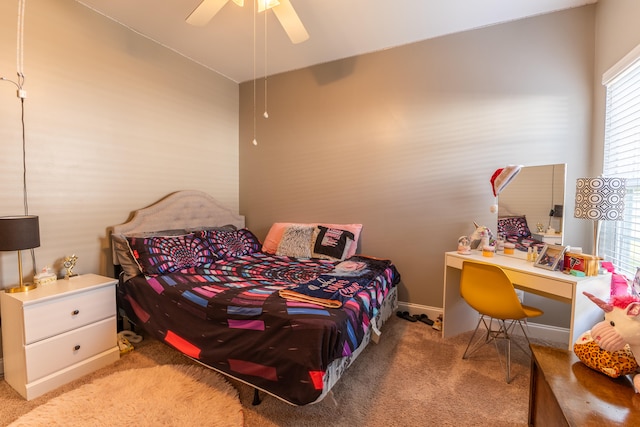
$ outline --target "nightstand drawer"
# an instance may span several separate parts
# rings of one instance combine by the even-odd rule
[[[38,341],[115,315],[116,311],[115,292],[114,285],[102,287],[33,304],[24,307],[24,344],[28,345]]]
[[[115,316],[101,321],[30,345],[25,348],[27,384],[67,367],[71,366],[97,354],[116,346],[116,318]]]

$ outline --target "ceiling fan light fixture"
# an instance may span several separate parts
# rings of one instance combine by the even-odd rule
[[[279,5],[281,3],[277,0],[256,0],[258,4],[258,12],[262,12],[266,10],[274,7]]]
[[[309,39],[309,35],[290,1],[291,0],[280,0],[278,7],[273,8],[274,13],[292,42],[292,43],[297,44],[305,41]]]
[[[309,35],[292,5],[290,0],[257,0],[258,12],[262,12],[268,9],[272,9],[276,17],[284,29],[291,41],[295,44],[303,42],[309,39]],[[230,0],[202,0],[186,19],[186,23],[197,26],[205,26]],[[241,8],[244,4],[244,0],[231,0]]]
[[[207,24],[219,11],[229,0],[203,0],[191,13],[186,19],[186,22],[191,25],[198,26],[203,26]]]

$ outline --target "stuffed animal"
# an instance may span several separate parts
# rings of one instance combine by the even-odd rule
[[[489,228],[485,226],[481,226],[474,222],[475,229],[473,233],[469,237],[471,244],[471,248],[475,249],[477,248],[481,249],[485,246],[489,246],[493,239],[493,234]]]
[[[595,325],[591,330],[584,333],[574,344],[574,352],[583,363],[593,369],[614,378],[624,375],[633,375],[639,372],[639,366],[633,354],[640,355],[640,299],[632,296],[613,296],[608,304],[590,293],[583,292],[589,299],[605,311],[605,320]],[[640,376],[634,375],[633,382],[636,393],[640,392]]]

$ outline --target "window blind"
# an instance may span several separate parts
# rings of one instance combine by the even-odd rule
[[[616,266],[617,271],[633,278],[640,264],[640,45],[604,75],[603,82],[606,87],[606,108],[603,176],[626,178],[626,191],[624,216],[622,221],[604,221],[601,225],[600,247],[599,254]]]

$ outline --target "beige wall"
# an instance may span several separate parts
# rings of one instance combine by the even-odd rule
[[[592,163],[593,177],[602,173],[603,163],[604,125],[605,115],[605,99],[606,93],[605,88],[602,84],[602,75],[638,45],[640,44],[640,27],[638,23],[640,16],[640,2],[636,0],[599,0],[596,6],[596,33],[595,56],[594,95],[593,150],[594,155]]]
[[[495,169],[510,163],[530,165],[567,163],[567,200],[574,200],[575,178],[585,173],[591,156],[589,152],[593,74],[594,8],[590,6],[449,36],[273,76],[268,79],[268,120],[262,119],[262,81],[257,85],[257,147],[253,147],[253,84],[249,82],[240,85],[240,178],[241,210],[247,217],[249,226],[263,238],[273,221],[363,222],[362,253],[393,259],[404,278],[399,300],[425,306],[442,307],[443,252],[455,249],[458,236],[472,232],[472,221],[495,225],[496,217],[488,211],[494,201],[488,180]],[[582,245],[581,225],[569,218],[565,227],[569,244]],[[569,318],[551,306],[543,322],[568,327]]]
[[[99,15],[72,0],[29,0],[26,5],[24,55],[27,96],[25,110],[29,203],[30,213],[40,216],[41,247],[35,250],[38,267],[58,265],[64,255],[78,255],[77,273],[110,273],[110,262],[106,228],[125,221],[133,209],[150,204],[169,193],[181,189],[204,190],[235,210],[239,206],[238,111],[238,85]],[[0,215],[23,214],[21,154],[20,104],[14,85],[0,81]],[[0,75],[14,80],[16,72],[16,31],[17,1],[1,1],[0,6]],[[17,283],[17,256],[12,253],[1,253],[0,258],[0,289]],[[24,257],[25,273],[32,268],[28,250]]]

